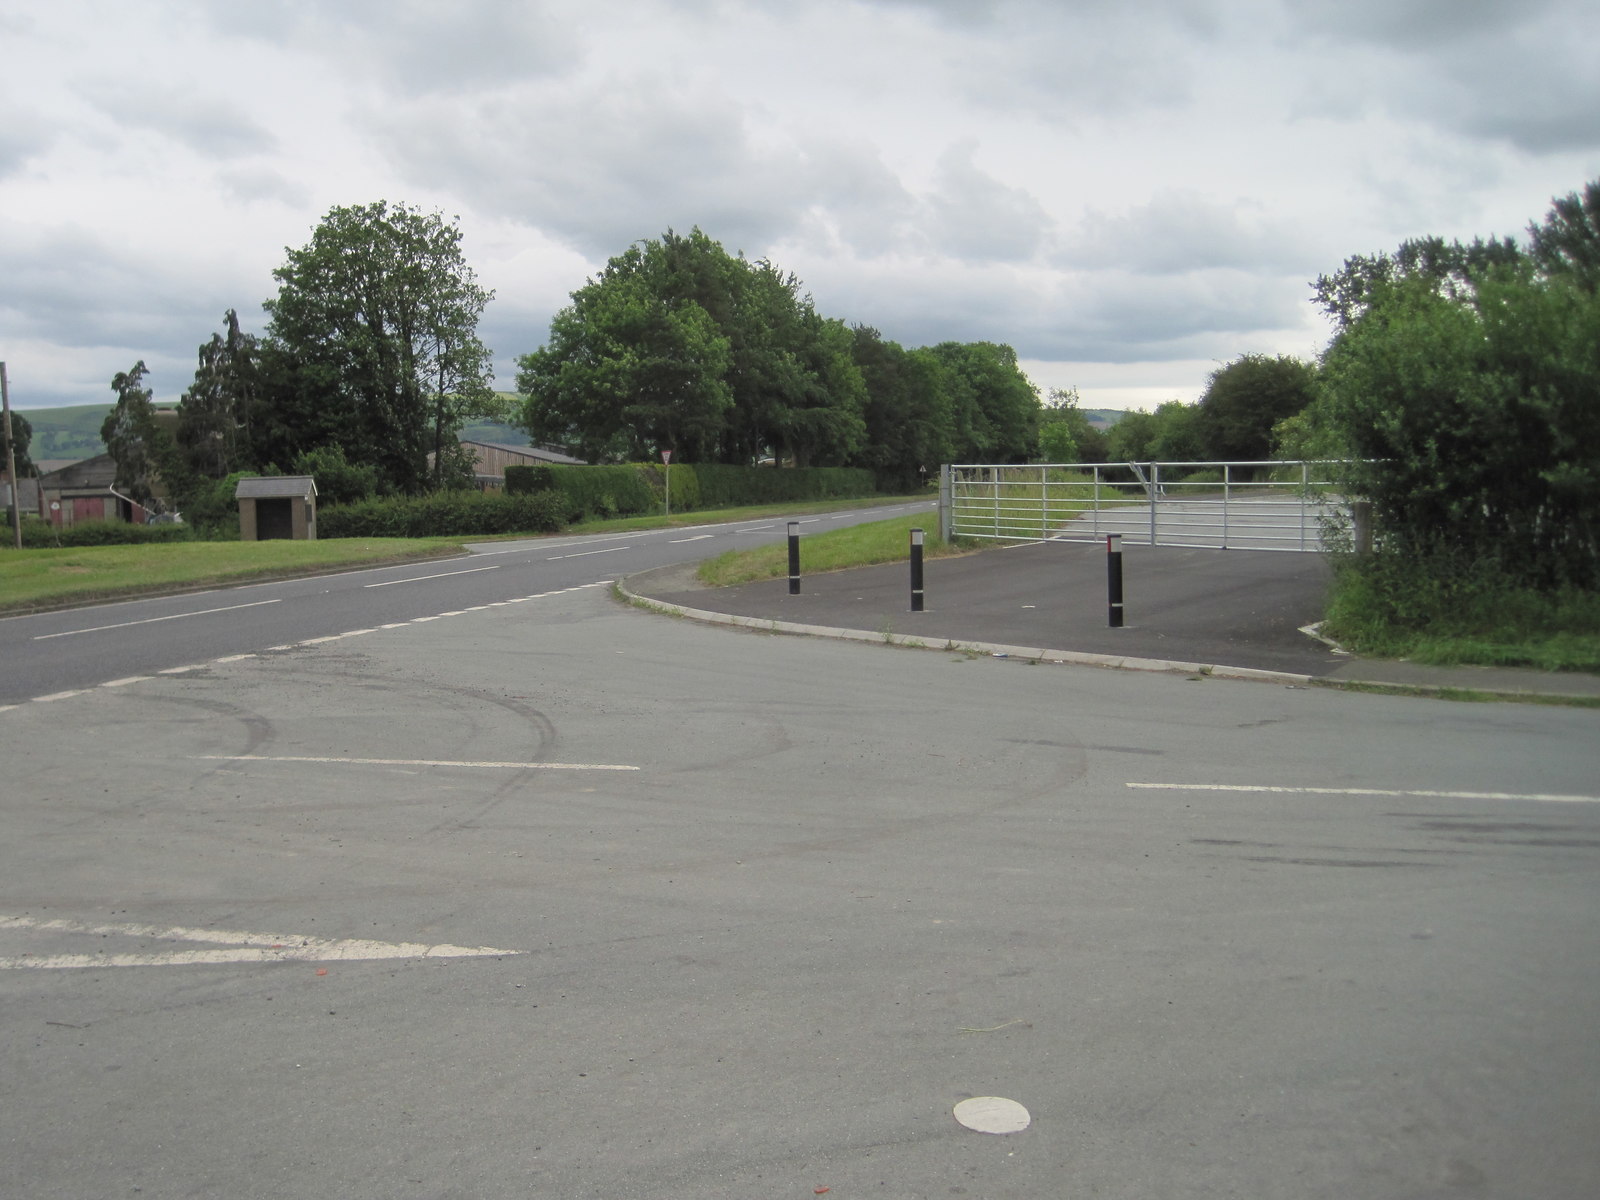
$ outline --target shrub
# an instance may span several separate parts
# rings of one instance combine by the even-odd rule
[[[517,495],[453,491],[412,498],[395,497],[369,500],[320,511],[317,531],[322,538],[368,537],[487,536],[494,534],[552,532],[562,527],[565,517],[565,502],[558,493],[548,491]]]
[[[872,495],[876,492],[874,473],[869,469],[833,467],[780,469],[766,467],[742,467],[717,464],[696,464],[695,468],[702,507],[717,508],[835,498],[848,498]]]
[[[22,524],[23,546],[27,549],[158,543],[191,540],[194,532],[182,524],[139,525],[115,520],[86,520],[58,529],[43,520],[29,519]]]

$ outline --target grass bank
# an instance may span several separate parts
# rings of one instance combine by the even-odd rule
[[[1370,558],[1346,560],[1338,565],[1323,632],[1358,654],[1444,666],[1465,665],[1524,667],[1553,671],[1600,673],[1600,595],[1577,589],[1548,593],[1517,586],[1480,569],[1428,570],[1407,562]]]
[[[516,540],[533,535],[503,535],[497,538],[438,537],[409,539],[357,538],[304,541],[219,542],[187,541],[155,544],[13,550],[7,541],[0,549],[0,615],[278,578],[461,554],[465,541]],[[896,504],[927,497],[877,498],[852,502],[824,501],[580,522],[559,536],[683,527]]]
[[[54,549],[8,550],[0,552],[0,613],[12,613],[75,604],[247,582],[259,579],[320,573],[341,568],[441,557],[461,553],[462,541],[456,538],[417,539],[332,539],[315,541],[189,542]]]
[[[962,546],[947,544],[939,537],[937,515],[929,511],[812,535],[802,530],[804,569],[808,575],[860,566],[907,560],[909,556],[909,530],[916,526],[925,529],[924,558],[946,557],[971,552]],[[698,579],[711,586],[729,586],[788,575],[786,541],[749,550],[731,551],[703,563],[698,570]]]

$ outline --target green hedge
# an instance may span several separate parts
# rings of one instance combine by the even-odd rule
[[[317,521],[319,538],[379,537],[478,536],[507,533],[537,533],[559,531],[566,519],[564,498],[551,490],[517,495],[455,491],[414,498],[395,497],[375,499],[319,510]]]
[[[743,467],[714,464],[695,465],[702,507],[717,508],[796,501],[869,496],[877,491],[873,472],[869,469],[833,467],[778,469],[767,467]]]
[[[86,520],[58,529],[39,519],[26,519],[21,523],[24,549],[157,543],[190,540],[194,531],[182,524],[139,525],[115,520]],[[8,527],[6,544],[10,544]]]
[[[673,512],[798,501],[869,496],[877,491],[873,471],[855,468],[774,469],[707,464],[674,464],[670,471]],[[661,464],[642,463],[613,466],[510,466],[505,473],[507,493],[515,495],[553,489],[565,496],[569,521],[588,516],[616,516],[658,512],[663,510],[668,473]]]

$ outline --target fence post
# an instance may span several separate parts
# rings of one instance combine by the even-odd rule
[[[953,517],[952,506],[953,501],[952,488],[952,468],[950,464],[941,464],[940,471],[939,496],[938,507],[941,538],[947,543],[951,541]]]
[[[1107,535],[1108,593],[1108,612],[1109,628],[1122,628],[1124,624],[1123,579],[1122,552],[1120,542],[1122,535],[1114,533]]]
[[[911,611],[916,612],[924,611],[924,590],[923,557],[924,529],[913,527],[910,531],[910,577]]]
[[[789,583],[789,595],[800,595],[800,558],[798,521],[789,521],[787,525],[787,536]]]

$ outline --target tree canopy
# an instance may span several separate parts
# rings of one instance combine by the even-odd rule
[[[373,464],[391,488],[412,494],[440,484],[452,469],[459,470],[455,433],[463,421],[493,406],[489,351],[477,337],[476,326],[492,294],[481,287],[461,251],[462,231],[439,214],[381,201],[366,205],[334,208],[321,220],[307,246],[288,250],[286,263],[274,272],[280,291],[263,305],[269,315],[268,331],[281,375],[274,402],[281,442],[270,448],[275,458],[329,444],[339,446],[350,460]]]
[[[525,395],[522,422],[535,439],[565,445],[591,461],[650,458],[667,449],[686,461],[752,463],[767,457],[800,465],[870,466],[884,480],[909,485],[947,458],[1022,460],[1033,452],[1040,403],[1010,347],[984,343],[906,350],[872,330],[820,315],[795,276],[768,262],[730,254],[698,228],[638,243],[616,256],[555,315],[545,347],[519,358],[518,388]]]
[[[1318,398],[1307,416],[1351,459],[1345,486],[1372,502],[1374,528],[1385,551],[1436,563],[1442,576],[1485,569],[1537,588],[1600,586],[1600,298],[1582,269],[1585,239],[1564,240],[1558,253],[1550,230],[1572,228],[1581,214],[1570,196],[1534,231],[1545,247],[1474,266],[1444,287],[1436,274],[1417,272],[1375,282],[1324,353]]]

